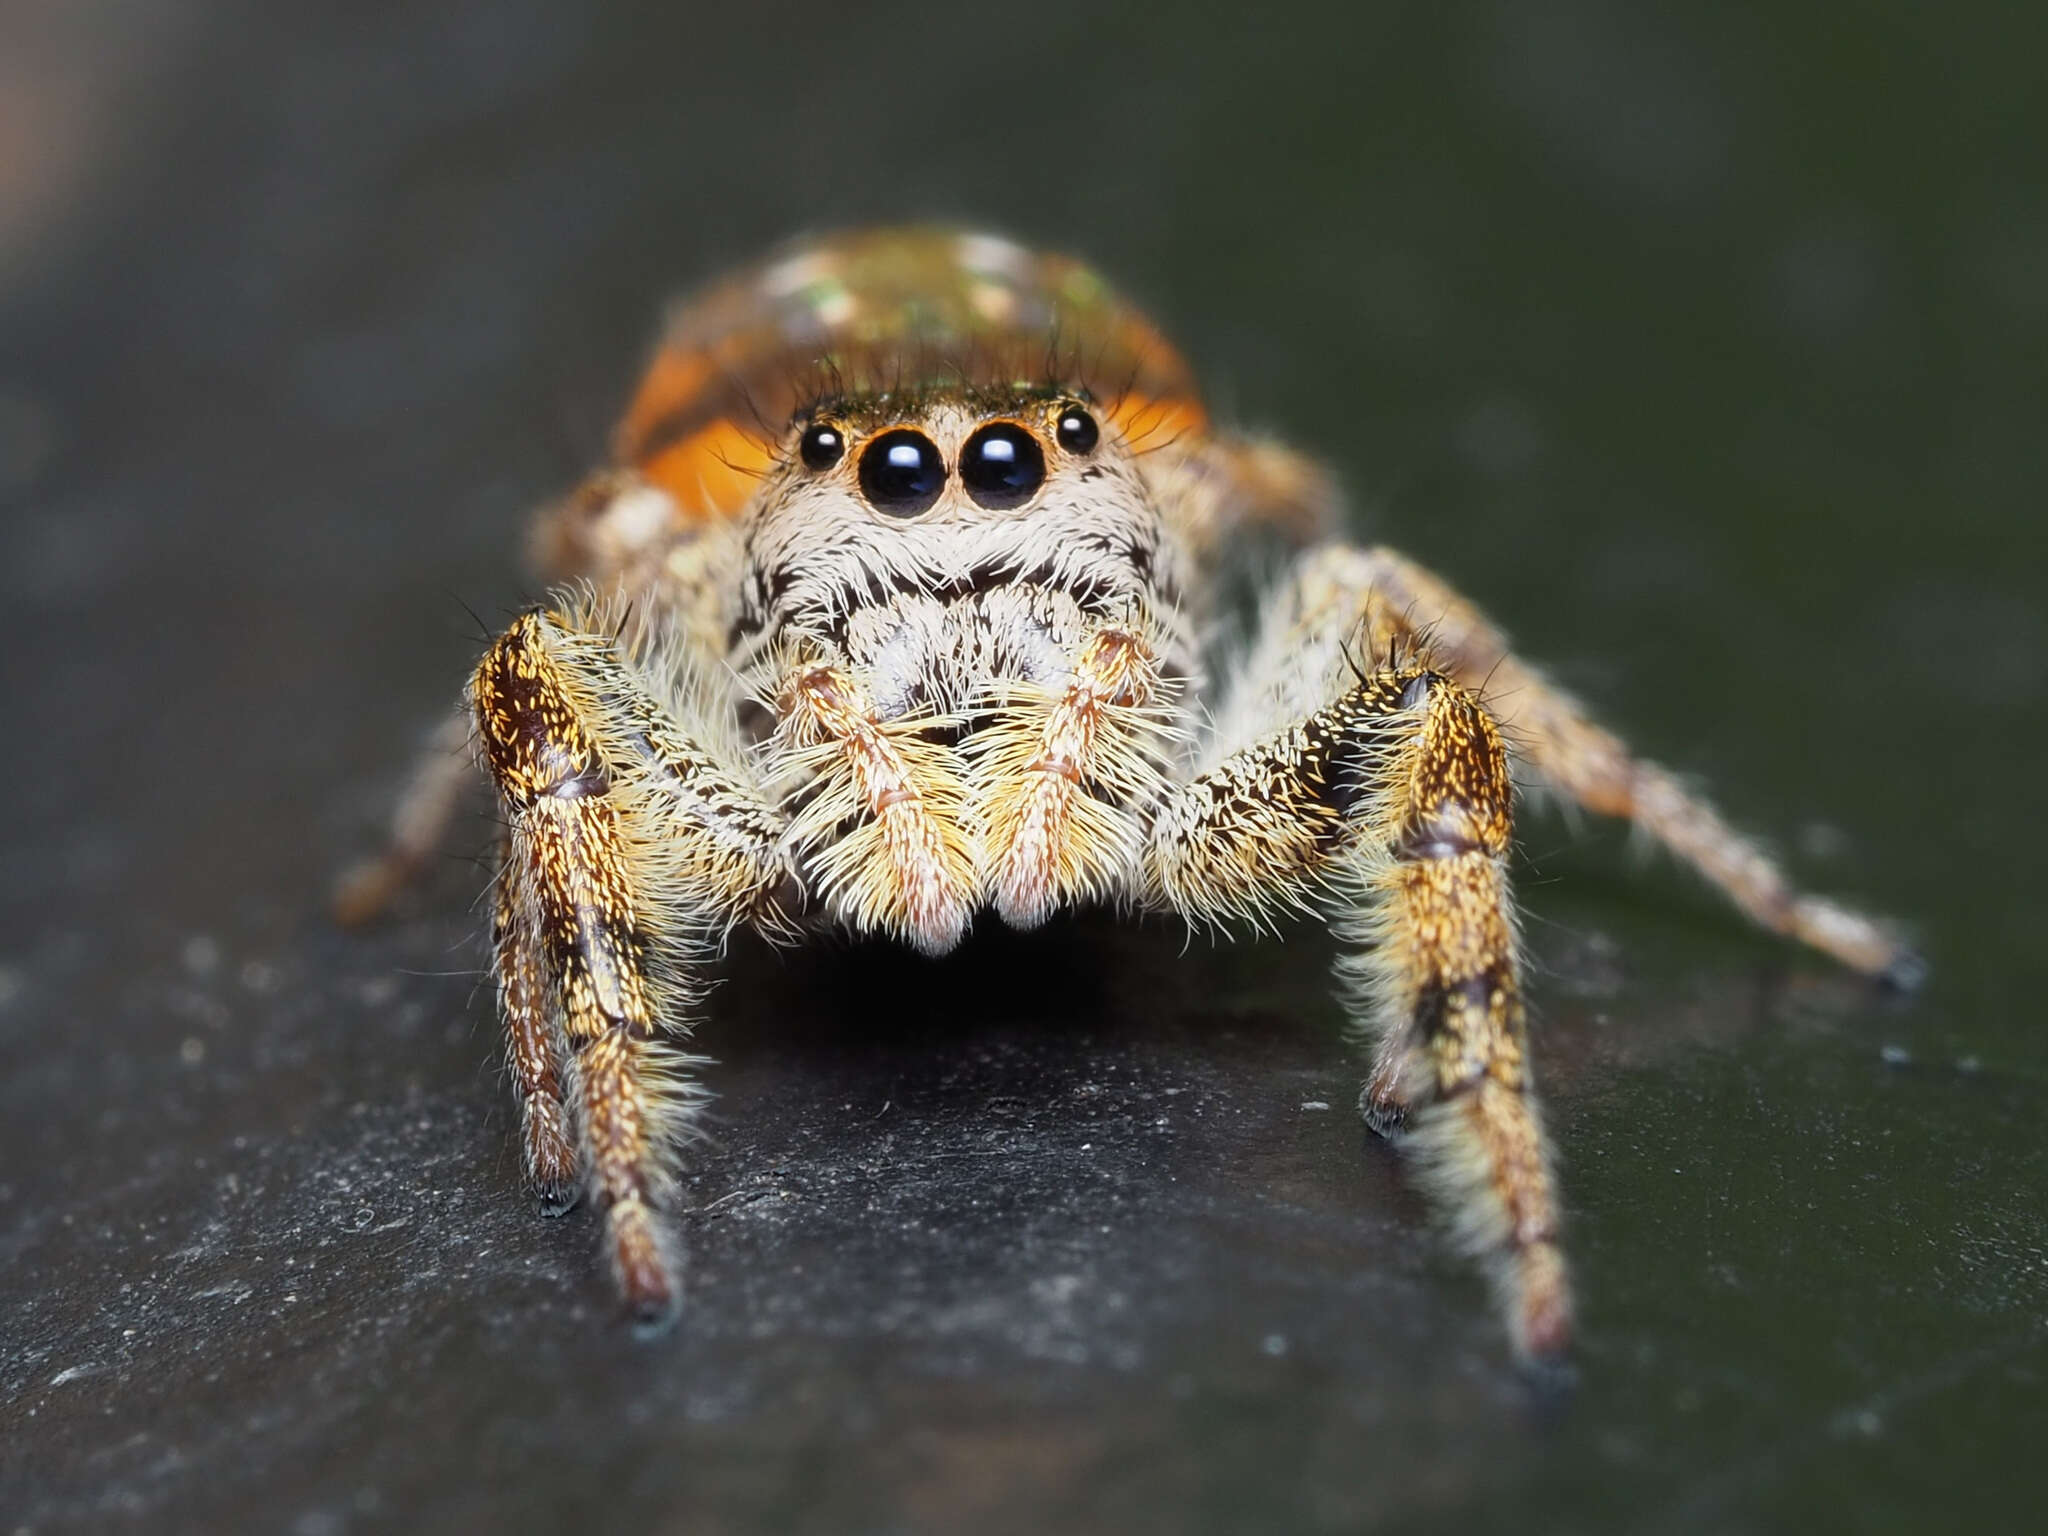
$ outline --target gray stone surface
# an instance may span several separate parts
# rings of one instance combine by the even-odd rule
[[[85,3],[7,19],[0,199],[0,668],[11,767],[0,844],[0,1529],[880,1531],[2021,1529],[2039,1510],[2048,1051],[2040,1025],[2044,619],[2038,359],[2048,349],[2039,20],[1993,4],[1844,22],[1833,9],[1538,3],[1167,21],[1104,13],[564,8],[531,4],[246,8]],[[543,1221],[520,1194],[476,940],[482,810],[392,925],[344,936],[322,914],[329,874],[368,845],[409,751],[449,704],[476,643],[463,602],[493,619],[521,600],[521,515],[593,459],[663,294],[796,229],[907,215],[970,217],[1087,251],[1156,306],[1234,413],[1330,453],[1373,527],[1456,577],[1648,749],[1701,772],[1810,879],[1914,920],[1938,969],[1922,998],[1895,1003],[1757,936],[1610,831],[1535,816],[1524,834],[1542,1059],[1586,1317],[1575,1391],[1547,1391],[1511,1370],[1477,1280],[1438,1247],[1394,1160],[1359,1127],[1320,937],[1231,949],[1088,922],[982,940],[940,966],[880,951],[737,952],[699,1040],[717,1061],[715,1137],[690,1162],[689,1309],[672,1336],[640,1344],[610,1320],[587,1214]]]

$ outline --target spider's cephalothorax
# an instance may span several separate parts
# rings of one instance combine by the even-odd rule
[[[470,683],[468,723],[508,826],[496,890],[495,961],[529,1179],[557,1210],[587,1189],[605,1219],[608,1261],[632,1311],[656,1320],[678,1299],[662,1216],[672,1151],[689,1124],[693,979],[737,923],[786,940],[822,923],[945,952],[984,914],[1024,927],[1074,903],[1164,909],[1203,924],[1257,928],[1291,914],[1325,917],[1339,937],[1342,992],[1373,1059],[1361,1106],[1375,1129],[1402,1136],[1461,1240],[1493,1273],[1518,1350],[1550,1356],[1567,1345],[1571,1315],[1549,1158],[1530,1079],[1509,876],[1513,769],[1596,811],[1629,818],[1724,889],[1752,918],[1870,973],[1902,974],[1910,959],[1877,924],[1791,888],[1777,867],[1664,770],[1640,760],[1519,659],[1468,602],[1394,551],[1341,543],[1326,479],[1283,447],[1214,430],[1176,353],[1086,268],[987,236],[916,229],[860,233],[805,245],[728,279],[677,311],[619,431],[615,464],[538,522],[539,561],[568,585],[491,645]],[[1215,594],[1252,535],[1281,535],[1298,550],[1213,699]],[[395,850],[345,888],[346,906],[364,913],[434,844],[454,795],[444,753],[402,807]]]

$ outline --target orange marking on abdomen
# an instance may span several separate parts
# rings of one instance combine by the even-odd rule
[[[1161,447],[1185,437],[1198,436],[1208,429],[1208,416],[1205,407],[1193,396],[1156,397],[1130,394],[1111,403],[1110,419],[1137,451]]]
[[[1028,385],[1090,393],[1141,447],[1206,425],[1191,369],[1151,322],[1081,262],[966,230],[916,226],[843,231],[791,247],[709,284],[672,312],[664,337],[614,437],[615,458],[673,494],[690,522],[731,515],[747,503],[753,470],[766,462],[759,438],[774,438],[824,394]]]
[[[720,418],[656,452],[638,466],[643,477],[669,494],[685,523],[708,522],[735,515],[747,504],[774,463],[773,455],[759,436],[744,429],[729,418]]]

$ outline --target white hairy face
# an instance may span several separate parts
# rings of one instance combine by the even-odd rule
[[[867,672],[875,703],[887,717],[917,708],[952,709],[993,678],[1046,682],[1063,672],[1076,639],[1108,614],[1171,613],[1179,604],[1183,562],[1124,434],[1080,399],[1023,392],[1007,397],[961,391],[931,393],[897,404],[885,397],[820,406],[792,428],[785,451],[745,520],[735,659],[786,657],[794,649],[844,656]]]

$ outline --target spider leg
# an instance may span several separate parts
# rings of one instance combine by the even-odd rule
[[[527,1179],[547,1214],[563,1214],[576,1203],[578,1176],[575,1130],[563,1093],[563,1071],[567,1047],[560,1011],[548,980],[541,898],[531,858],[523,855],[512,832],[504,838],[497,881],[493,929],[494,963],[509,1066],[520,1113],[523,1163]]]
[[[1156,898],[1197,921],[1261,920],[1290,908],[1329,908],[1350,951],[1340,963],[1357,1027],[1376,1049],[1375,1080],[1399,1092],[1408,1153],[1465,1247],[1490,1268],[1519,1352],[1550,1357],[1564,1350],[1572,1328],[1569,1284],[1560,1248],[1551,1161],[1530,1078],[1507,857],[1511,838],[1512,784],[1498,728],[1469,690],[1420,666],[1407,664],[1355,677],[1329,701],[1225,757],[1166,797],[1155,821],[1147,866]]]
[[[1366,654],[1383,656],[1402,646],[1423,651],[1433,664],[1486,699],[1536,779],[1594,813],[1625,818],[1713,884],[1757,924],[1815,948],[1856,970],[1904,986],[1916,982],[1925,966],[1900,937],[1883,924],[1836,902],[1800,891],[1779,864],[1664,766],[1635,757],[1621,740],[1591,721],[1581,705],[1510,651],[1504,638],[1477,608],[1443,581],[1393,550],[1326,546],[1302,556],[1296,580],[1307,607],[1349,616],[1354,636],[1362,625]]]
[[[1237,527],[1265,527],[1300,543],[1330,537],[1341,524],[1341,498],[1327,469],[1315,459],[1275,439],[1224,432],[1209,436],[1198,451],[1206,457],[1209,472],[1220,475],[1228,488],[1226,522]]]
[[[350,867],[337,880],[330,899],[335,919],[345,926],[359,926],[378,917],[440,847],[473,773],[469,718],[455,713],[437,730],[419,756],[407,784],[394,807],[385,850]]]
[[[472,677],[469,696],[482,758],[496,784],[509,828],[498,964],[512,1058],[527,1123],[529,1164],[543,1185],[564,1171],[546,1123],[555,1029],[566,1044],[567,1070],[554,1078],[574,1112],[584,1180],[604,1218],[610,1266],[627,1306],[644,1323],[671,1315],[680,1294],[667,1231],[656,1210],[670,1188],[673,1147],[688,1127],[695,1096],[675,1036],[688,1032],[694,973],[732,924],[747,919],[773,932],[779,919],[775,894],[789,874],[781,850],[783,822],[752,786],[687,737],[648,679],[601,626],[553,610],[525,614],[492,645]]]
[[[1143,826],[1131,806],[1151,801],[1163,785],[1161,755],[1170,735],[1160,717],[1148,709],[1162,689],[1157,654],[1139,625],[1101,627],[1080,645],[1065,683],[1046,688],[1010,683],[991,702],[988,722],[969,738],[971,818],[985,837],[997,913],[1020,930],[1038,926],[1058,907],[1110,895],[1142,851]]]
[[[946,953],[968,928],[976,891],[970,842],[960,823],[962,791],[951,749],[924,739],[926,730],[950,723],[929,716],[881,722],[858,682],[842,667],[820,662],[796,666],[777,697],[780,738],[793,752],[791,764],[811,776],[790,835],[807,851],[819,891],[856,930],[888,932],[930,954]]]

